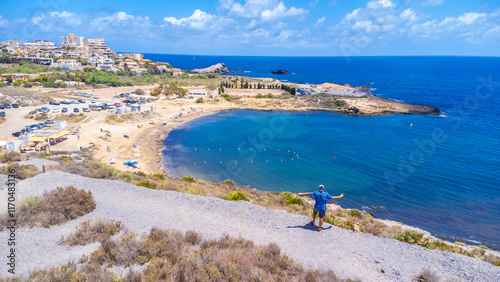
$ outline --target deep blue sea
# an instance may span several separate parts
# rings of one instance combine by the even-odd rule
[[[444,114],[440,116],[406,115],[393,115],[377,117],[356,117],[324,112],[295,113],[291,112],[260,112],[244,110],[217,114],[195,120],[171,132],[165,142],[164,162],[174,174],[216,181],[232,179],[239,185],[248,185],[263,190],[300,192],[313,191],[322,183],[333,196],[344,192],[345,198],[335,201],[343,207],[365,209],[377,217],[399,221],[425,229],[442,238],[486,245],[500,250],[500,58],[482,57],[329,57],[236,57],[145,54],[148,59],[164,61],[183,69],[201,68],[220,62],[226,63],[229,68],[250,72],[237,74],[258,77],[273,77],[269,71],[283,67],[294,74],[274,77],[294,82],[317,83],[327,82],[356,85],[367,85],[376,89],[373,94],[396,100],[439,107]]]

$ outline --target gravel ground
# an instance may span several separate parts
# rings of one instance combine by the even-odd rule
[[[319,233],[308,224],[310,218],[277,210],[264,208],[245,202],[234,202],[170,191],[158,191],[135,186],[120,181],[92,179],[56,171],[51,171],[17,183],[17,196],[18,200],[28,196],[39,195],[45,190],[72,185],[80,189],[91,190],[98,205],[93,212],[63,225],[46,228],[21,229],[16,232],[16,274],[25,274],[32,270],[60,265],[70,260],[76,261],[84,254],[89,254],[98,247],[97,243],[85,246],[71,247],[58,245],[57,241],[63,236],[69,235],[80,222],[102,218],[119,220],[130,230],[144,232],[153,227],[177,229],[181,231],[193,230],[203,234],[204,238],[218,238],[225,234],[247,238],[258,244],[278,243],[285,254],[307,267],[332,270],[342,278],[358,279],[362,281],[411,281],[426,268],[432,270],[446,280],[455,278],[461,281],[500,281],[500,269],[483,261],[456,254],[435,251],[389,239],[376,237],[361,233],[356,233],[325,224],[325,230]],[[9,235],[5,230],[0,233],[1,250],[7,250],[7,239]],[[2,190],[0,202],[0,212],[5,212],[7,207],[5,195]],[[0,262],[0,273],[6,275],[6,258],[2,255],[4,262]]]
[[[60,164],[58,162],[45,159],[39,159],[36,158],[27,160],[24,161],[20,161],[16,162],[17,164],[22,165],[34,165],[41,173],[43,165],[56,165]],[[0,163],[0,166],[4,166],[8,164],[6,163]]]

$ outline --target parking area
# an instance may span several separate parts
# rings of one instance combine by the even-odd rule
[[[75,126],[70,122],[77,121],[82,121],[85,117],[89,116],[94,119],[104,119],[106,115],[116,113],[117,110],[124,111],[130,111],[132,106],[136,106],[134,110],[138,110],[139,106],[143,106],[143,110],[150,110],[146,101],[137,97],[133,91],[122,93],[113,96],[107,95],[103,100],[99,95],[87,92],[69,93],[53,99],[47,103],[36,106],[21,106],[16,103],[2,103],[0,109],[0,117],[4,116],[5,120],[0,126],[0,138],[3,140],[14,140],[26,135],[44,135],[45,131],[54,131],[54,122],[65,120],[69,121],[68,127]],[[75,119],[75,114],[82,118]]]

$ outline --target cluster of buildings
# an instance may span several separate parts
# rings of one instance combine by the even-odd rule
[[[28,42],[24,42],[17,40],[8,40],[0,43],[0,49],[6,49],[11,56],[20,60],[31,61],[36,63],[49,65],[54,68],[60,68],[64,70],[81,70],[87,66],[95,67],[99,70],[117,72],[123,70],[135,71],[137,73],[143,73],[148,71],[145,65],[154,65],[161,72],[173,72],[174,76],[182,74],[181,69],[170,69],[168,64],[153,62],[144,58],[142,54],[137,53],[127,54],[117,54],[106,45],[103,38],[91,39],[77,36],[71,33],[67,36],[61,36],[61,43],[59,47],[54,42],[40,39]]]

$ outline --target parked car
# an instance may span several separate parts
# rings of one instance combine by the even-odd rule
[[[77,101],[80,103],[83,104],[87,103],[86,102],[86,101],[81,99]]]
[[[45,123],[54,124],[55,121],[53,119],[49,119],[45,121]]]
[[[71,103],[67,101],[62,101],[59,103],[68,105]]]
[[[90,112],[90,109],[88,108],[83,108],[82,111],[85,112]]]
[[[11,109],[11,105],[9,103],[5,103],[4,105],[6,109]]]
[[[117,103],[113,104],[113,105],[118,108],[123,106],[121,105],[123,104]]]
[[[58,113],[61,111],[57,108],[54,108],[52,111],[52,113]]]
[[[91,103],[95,103],[97,102],[93,99],[92,98]]]
[[[145,104],[147,102],[143,101],[138,101],[137,104]]]
[[[4,111],[1,111],[0,113],[0,117],[5,117],[6,115]]]
[[[52,105],[60,105],[60,103],[55,101],[50,101],[49,104]]]
[[[5,109],[5,106],[0,104],[0,109]]]
[[[65,107],[61,109],[61,112],[64,113],[68,112],[68,109]]]
[[[23,134],[21,133],[23,132],[15,132],[11,134],[14,135],[12,136],[18,137]]]
[[[80,111],[79,110],[78,108],[74,108],[73,111],[74,112],[76,113]]]
[[[18,108],[19,107],[17,103],[13,103],[12,106],[14,108]]]
[[[42,128],[49,127],[51,126],[49,125],[44,124],[46,123],[38,123],[37,126],[42,129]]]
[[[33,131],[31,128],[27,127],[24,128],[20,131],[23,133],[29,133]]]
[[[43,108],[39,108],[38,111],[43,113],[47,113],[50,112],[50,109],[46,107],[41,107]]]
[[[71,104],[77,104],[77,101],[71,100],[73,101],[68,102]]]

